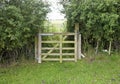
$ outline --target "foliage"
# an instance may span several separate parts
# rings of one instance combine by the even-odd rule
[[[14,56],[19,55],[20,57],[20,53],[18,52],[20,49],[21,54],[25,53],[27,51],[21,52],[21,49],[24,49],[28,51],[32,49],[33,47],[34,40],[34,36],[41,30],[43,29],[43,25],[44,21],[46,18],[46,14],[49,12],[48,5],[41,1],[37,0],[3,0],[1,1],[0,2],[0,53],[3,53],[0,56],[1,59],[0,60],[6,56],[9,57],[9,55],[13,56],[14,59]],[[13,52],[14,54],[14,55],[12,54]],[[28,49],[25,49],[26,48]]]
[[[66,14],[66,18],[68,19],[68,30],[70,31],[74,31],[74,23],[80,23],[80,33],[82,34],[84,43],[84,44],[88,43],[93,45],[91,46],[95,46],[94,44],[98,43],[96,42],[101,42],[101,46],[102,44],[106,44],[107,41],[114,41],[115,43],[119,40],[120,36],[119,34],[120,30],[120,1],[118,0],[80,0],[82,1],[76,0],[70,0],[70,1],[66,3],[64,1],[60,3],[62,3],[65,9],[63,12]],[[102,46],[105,47],[106,47],[106,45]]]

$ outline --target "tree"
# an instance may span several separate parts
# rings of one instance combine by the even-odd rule
[[[120,28],[120,22],[119,24],[120,16],[119,10],[120,6],[120,1],[118,0],[80,0],[82,1],[74,0],[70,0],[69,3],[69,4],[62,3],[64,7],[64,12],[66,15],[67,20],[68,18],[68,25],[70,25],[68,29],[70,30],[74,30],[73,27],[74,23],[78,22],[79,24],[80,22],[80,31],[83,37],[82,37],[84,41],[84,45],[92,44],[93,47],[95,42],[96,46],[96,53],[98,52],[99,46],[103,43],[101,42],[106,43],[108,40],[109,42],[109,46],[113,45],[112,44],[111,42],[114,40],[115,42],[115,37],[119,38],[120,36],[119,36],[117,31],[120,31],[119,26]],[[109,55],[110,53],[111,47],[109,47]],[[102,40],[105,39],[107,41]]]
[[[0,61],[3,57],[3,59],[7,57],[9,60],[9,58],[13,58],[17,57],[16,59],[22,55],[26,53],[30,56],[33,53],[32,50],[34,46],[34,37],[40,30],[44,29],[43,25],[46,18],[46,15],[49,11],[48,4],[46,4],[40,0],[41,1],[37,0],[3,0],[1,1],[0,2],[0,35],[0,52],[3,54],[0,54]],[[29,53],[31,54],[28,54]]]

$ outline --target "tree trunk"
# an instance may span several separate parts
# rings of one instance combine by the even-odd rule
[[[95,49],[95,54],[98,54],[99,42],[99,40],[97,40],[96,51]]]

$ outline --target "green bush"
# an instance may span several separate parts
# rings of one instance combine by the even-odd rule
[[[16,60],[17,59],[21,56],[25,54],[26,55],[34,55],[31,53],[35,53],[33,52],[34,44],[34,37],[39,31],[44,29],[43,25],[46,18],[46,15],[49,11],[48,6],[49,5],[41,1],[35,0],[3,0],[1,1],[0,2],[0,36],[0,61],[8,59],[12,59],[12,58]],[[16,58],[14,57],[18,57]]]

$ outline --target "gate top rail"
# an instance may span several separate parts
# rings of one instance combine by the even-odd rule
[[[63,35],[75,35],[77,33],[73,33],[68,32],[64,33],[39,33],[39,35],[43,36],[47,36],[56,35],[60,35],[58,34]]]

